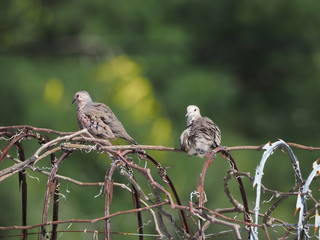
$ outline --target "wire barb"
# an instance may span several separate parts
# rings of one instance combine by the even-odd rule
[[[93,239],[112,239],[114,235],[137,236],[141,239],[148,237],[156,237],[160,239],[202,239],[234,234],[235,239],[244,239],[245,233],[252,239],[270,239],[269,230],[281,240],[291,235],[297,236],[297,239],[308,239],[319,236],[320,219],[318,214],[320,203],[317,196],[313,196],[312,185],[319,176],[320,168],[318,160],[313,163],[312,170],[305,181],[302,177],[300,163],[293,152],[293,148],[308,151],[319,151],[320,147],[311,147],[293,143],[287,143],[282,140],[258,146],[217,147],[203,164],[202,171],[196,184],[190,183],[196,190],[190,193],[189,200],[181,198],[181,191],[168,175],[173,172],[145,151],[162,151],[186,154],[179,149],[163,146],[141,145],[129,145],[113,146],[109,141],[95,138],[87,133],[86,129],[75,132],[65,132],[23,125],[17,126],[0,127],[0,166],[5,166],[0,172],[0,184],[8,184],[12,181],[3,181],[18,174],[22,201],[22,225],[0,226],[1,233],[7,232],[10,236],[0,235],[0,239],[14,236],[10,230],[18,231],[22,240],[33,234],[37,234],[39,239],[58,239],[62,234],[79,232],[91,234]],[[71,218],[60,219],[60,205],[67,204],[78,191],[69,190],[70,183],[78,187],[99,189],[99,193],[94,196],[97,202],[104,198],[104,214],[100,217],[88,219]],[[104,180],[97,182],[84,182],[80,180],[82,176],[77,172],[75,178],[65,175],[63,162],[69,159],[76,150],[80,155],[95,153],[108,162]],[[264,175],[266,162],[279,149],[284,151],[291,162],[294,178],[291,189],[286,192],[268,188],[261,182],[268,180]],[[216,204],[207,186],[211,178],[207,176],[207,171],[219,154],[230,164],[223,182],[224,192],[232,206],[213,210],[212,207]],[[240,151],[259,150],[264,151],[253,178],[250,172],[241,172],[236,161],[230,151]],[[43,193],[42,211],[37,224],[31,225],[27,222],[30,205],[27,188],[35,184],[46,185]],[[296,222],[287,222],[279,218],[272,217],[280,206],[284,206],[284,201],[287,197],[296,200],[295,206],[298,217]],[[117,216],[135,214],[139,233],[115,232],[119,224]],[[250,208],[251,204],[248,200],[254,193],[247,194],[251,189],[245,189],[245,182],[254,185],[255,189],[255,204]],[[113,204],[132,194],[133,203],[131,207]],[[235,179],[241,195],[235,192],[232,179]],[[71,226],[80,226],[85,223],[84,230],[72,230]],[[88,224],[93,229],[101,229],[101,224],[105,224],[103,231],[87,230]],[[40,143],[36,149],[32,149],[33,144],[25,144],[33,141]],[[220,231],[211,226],[220,224],[224,229]],[[244,220],[237,219],[239,214],[244,214]],[[71,224],[61,231],[62,224]],[[267,212],[261,213],[268,204]],[[65,189],[65,194],[61,193],[60,188]],[[53,138],[46,137],[49,133]],[[84,189],[83,194],[89,192]],[[31,232],[33,228],[36,232]],[[237,199],[238,194],[241,198]]]

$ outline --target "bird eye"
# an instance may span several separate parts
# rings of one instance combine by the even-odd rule
[[[196,111],[196,109],[193,110]]]
[[[79,98],[79,94],[77,94],[76,97]]]

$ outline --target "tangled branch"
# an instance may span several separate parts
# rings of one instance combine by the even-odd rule
[[[46,239],[49,233],[53,240],[57,239],[58,227],[62,224],[70,223],[77,224],[86,223],[94,226],[99,222],[104,222],[104,231],[95,232],[104,235],[104,239],[111,239],[115,232],[112,224],[116,216],[134,213],[137,217],[137,224],[139,240],[149,235],[144,232],[144,216],[142,212],[149,213],[154,231],[151,235],[156,236],[160,239],[204,239],[229,233],[223,232],[208,233],[211,226],[220,225],[225,229],[233,232],[236,239],[241,239],[245,238],[258,239],[261,234],[270,240],[269,229],[281,228],[285,230],[282,234],[282,239],[291,233],[297,233],[298,239],[306,239],[310,238],[309,228],[317,229],[320,221],[318,215],[319,202],[313,195],[309,187],[313,180],[318,176],[319,165],[313,164],[314,169],[305,183],[302,177],[299,162],[293,153],[292,148],[310,151],[319,151],[320,147],[312,147],[294,143],[286,143],[282,140],[258,146],[245,146],[221,147],[214,150],[213,157],[205,162],[197,184],[192,196],[196,196],[196,200],[191,200],[185,206],[175,185],[160,162],[145,151],[159,151],[185,153],[179,149],[170,147],[146,145],[110,145],[109,141],[92,137],[85,129],[77,132],[60,132],[56,130],[26,126],[17,126],[0,127],[0,166],[7,166],[0,170],[0,184],[6,184],[5,180],[18,174],[21,187],[22,209],[22,225],[6,226],[0,226],[0,231],[19,230],[21,239],[27,239],[31,229],[39,229],[39,239]],[[59,188],[60,182],[68,182],[83,187],[103,186],[104,198],[104,213],[102,217],[91,219],[78,219],[72,218],[59,221]],[[62,162],[69,158],[75,151],[104,153],[106,160],[111,161],[110,167],[105,170],[105,178],[98,182],[82,182],[76,179],[59,174],[59,170],[62,166]],[[263,168],[266,161],[275,150],[275,145],[287,151],[292,163],[296,180],[291,190],[284,192],[267,188],[262,183]],[[224,191],[233,208],[220,208],[212,209],[206,206],[207,201],[205,191],[206,173],[209,167],[219,154],[231,164],[224,181]],[[27,170],[35,172],[46,176],[47,180],[42,211],[38,224],[28,225],[27,204]],[[231,152],[241,150],[246,151],[250,150],[263,151],[262,159],[253,178],[249,172],[242,172]],[[270,217],[288,197],[297,199],[297,210],[300,214],[298,223],[289,223],[281,219]],[[114,197],[114,187],[121,189],[132,195],[133,203],[132,209],[119,211],[112,213],[112,201]],[[265,214],[260,212],[260,196],[265,193],[269,194],[276,199]],[[250,210],[249,198],[248,191],[245,187],[244,181],[253,185],[258,185],[254,208]],[[29,158],[25,156],[27,142],[36,140],[40,145]],[[232,179],[236,180],[241,196],[240,201],[229,187]],[[114,176],[118,171],[124,178],[125,182],[114,182]],[[49,161],[51,167],[45,170],[38,167],[39,163]],[[151,162],[151,167],[140,167],[140,161]],[[228,215],[236,216],[240,213],[244,213],[244,220],[239,220]],[[52,221],[48,220],[50,206],[52,206]],[[311,209],[307,210],[307,201],[314,205]],[[314,224],[309,224],[314,215],[316,220]],[[16,148],[18,155],[14,155]],[[136,234],[121,233],[131,235]],[[48,230],[49,225],[52,229]]]

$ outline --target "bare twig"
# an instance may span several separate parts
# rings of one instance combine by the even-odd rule
[[[45,197],[44,206],[43,210],[42,221],[43,223],[47,222],[47,218],[48,214],[50,201],[56,191],[57,182],[56,173],[58,172],[59,164],[72,153],[70,152],[66,152],[62,154],[60,158],[53,162],[53,166],[51,172],[51,173],[48,179]],[[44,240],[46,232],[46,230],[44,226],[42,226],[41,231],[41,240]]]
[[[0,227],[0,230],[6,230],[27,229],[31,229],[38,228],[44,226],[56,224],[75,223],[95,223],[106,220],[106,219],[125,214],[135,213],[138,211],[143,211],[147,210],[164,205],[170,204],[169,203],[169,201],[165,201],[160,203],[137,209],[133,209],[124,211],[120,211],[103,217],[92,219],[71,219],[65,220],[51,221],[39,224],[23,226],[16,226]]]
[[[116,164],[112,164],[110,169],[108,170],[107,171],[105,179],[104,191],[105,193],[105,216],[111,215],[110,214],[110,206],[112,201],[113,195],[113,184],[112,179],[114,172],[116,168]],[[110,218],[108,218],[105,220],[106,224],[106,232],[105,239],[107,240],[111,240],[111,231]]]
[[[15,125],[17,126],[12,126],[0,127],[0,131],[6,131],[19,130],[26,131],[24,130],[29,130],[37,132],[41,132],[52,133],[58,135],[68,135],[73,133],[75,132],[65,132],[57,131],[52,129],[42,128],[35,127],[28,125]]]
[[[68,223],[77,224],[81,223],[94,224],[105,221],[105,231],[92,231],[93,237],[100,233],[105,234],[105,239],[113,239],[112,234],[124,234],[128,236],[138,236],[140,240],[147,236],[154,236],[160,239],[205,239],[234,232],[236,239],[241,239],[240,231],[251,229],[260,229],[266,239],[270,239],[269,232],[271,227],[274,233],[283,238],[297,231],[300,238],[309,239],[309,228],[317,228],[320,224],[318,213],[320,203],[317,197],[313,195],[309,186],[318,176],[319,165],[314,162],[314,169],[306,182],[303,181],[299,164],[290,148],[300,149],[306,151],[319,151],[320,147],[312,147],[294,143],[286,143],[282,140],[278,141],[280,147],[287,152],[292,162],[296,183],[290,191],[284,192],[267,188],[260,182],[259,187],[264,191],[260,194],[268,193],[272,195],[268,201],[271,205],[266,213],[257,213],[257,209],[249,209],[247,196],[241,179],[247,179],[252,183],[257,183],[258,178],[252,179],[250,172],[243,173],[238,169],[230,151],[251,150],[262,151],[264,146],[270,148],[274,145],[270,143],[257,146],[238,146],[217,148],[212,154],[221,153],[223,157],[229,161],[230,167],[225,178],[224,185],[225,193],[234,208],[219,208],[214,211],[205,206],[206,201],[205,190],[205,177],[209,166],[213,163],[213,158],[208,159],[204,164],[197,185],[197,191],[192,193],[199,197],[198,201],[184,206],[183,201],[179,196],[180,192],[158,160],[144,151],[156,151],[175,152],[179,154],[185,154],[181,150],[173,147],[146,145],[130,145],[112,146],[108,140],[93,138],[85,129],[77,132],[62,132],[49,129],[23,125],[16,126],[0,127],[0,141],[3,142],[0,152],[0,160],[10,159],[14,161],[5,162],[7,168],[0,170],[0,183],[18,173],[22,192],[22,226],[1,226],[0,230],[4,231],[13,230],[20,230],[21,239],[27,239],[29,229],[38,229],[39,238],[44,239],[47,234],[51,233],[51,240],[57,240],[57,232],[76,232],[70,229],[58,231],[58,225]],[[104,187],[105,197],[104,201],[105,212],[103,217],[92,219],[76,219],[58,220],[59,208],[59,181],[64,182],[69,182],[82,187]],[[63,166],[60,162],[68,156],[73,151],[105,153],[107,162],[111,160],[111,167],[106,172],[104,181],[96,182],[82,182],[68,176],[58,175],[58,169]],[[43,204],[42,223],[31,225],[27,224],[27,174],[30,170],[49,177]],[[149,221],[138,216],[138,233],[117,233],[111,230],[116,224],[111,223],[111,218],[126,214],[139,214],[146,210],[150,212],[154,223],[152,227],[157,234],[149,234],[142,230]],[[270,217],[282,204],[286,198],[297,198],[297,205],[300,210],[299,222],[295,223],[290,223],[278,218]],[[133,209],[112,213],[113,189],[115,185],[134,195],[134,205]],[[235,198],[228,182],[233,176],[238,181],[242,203]],[[211,234],[206,234],[212,226],[217,224],[227,227],[227,231],[216,232]],[[31,151],[24,148],[29,145],[24,143],[31,140],[40,142],[40,146]],[[47,156],[51,157],[51,168],[38,168],[39,163],[48,160]],[[252,223],[249,216],[254,213],[262,220],[262,224]],[[48,221],[48,213],[52,198],[54,196],[52,221]],[[113,178],[117,173],[116,168],[123,176],[120,182],[114,182]],[[235,217],[241,212],[245,212],[245,220],[239,220]],[[140,167],[142,161],[152,162],[144,167]],[[52,232],[46,229],[47,225],[52,225]],[[26,157],[25,153],[33,152],[32,156]],[[315,224],[308,223],[311,219],[315,219]],[[18,152],[18,157],[13,157],[15,153],[16,148]],[[139,159],[139,165],[135,160],[135,154]],[[306,202],[312,207],[306,210]],[[126,185],[132,183],[132,190]],[[282,227],[285,233],[278,231]],[[48,133],[52,140],[48,141]],[[180,222],[177,220],[179,212]],[[264,200],[262,204],[268,204]],[[55,158],[55,153],[59,158]]]

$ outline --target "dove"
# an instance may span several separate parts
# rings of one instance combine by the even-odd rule
[[[217,147],[221,144],[221,132],[217,125],[213,122],[210,118],[201,116],[200,110],[197,106],[193,105],[189,105],[187,108],[187,112],[186,117],[187,117],[186,124],[186,129],[182,133],[180,137],[180,146],[182,150],[187,152],[189,156],[190,155],[194,155],[198,156],[202,158],[213,149]]]
[[[86,128],[90,134],[96,137],[105,139],[109,140],[113,140],[119,138],[124,139],[134,144],[138,143],[127,133],[122,124],[115,115],[109,107],[102,103],[93,102],[88,92],[86,91],[79,91],[75,93],[72,103],[77,102],[77,118],[80,129]]]

